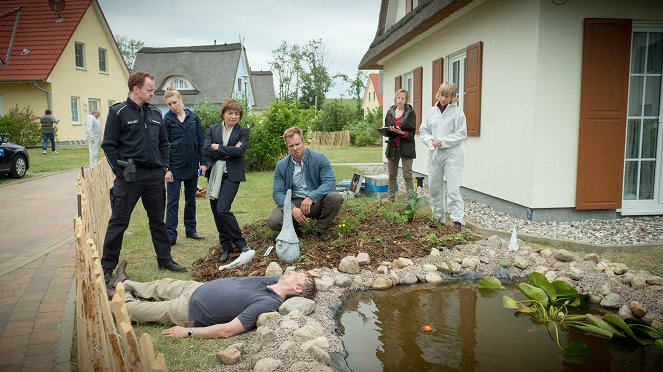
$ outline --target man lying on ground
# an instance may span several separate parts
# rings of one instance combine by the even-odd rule
[[[125,289],[125,301],[132,320],[141,323],[175,324],[175,326],[161,332],[167,337],[180,338],[188,337],[211,338],[227,338],[255,328],[258,317],[261,313],[277,311],[288,296],[298,295],[312,300],[316,294],[316,286],[313,277],[306,272],[292,271],[286,272],[283,276],[223,278],[204,283],[193,281],[174,280],[169,278],[143,283],[128,279],[126,272],[127,261],[123,261],[118,268],[116,277],[108,289],[109,298],[115,293],[114,287],[122,281]],[[141,301],[136,297],[151,300]]]

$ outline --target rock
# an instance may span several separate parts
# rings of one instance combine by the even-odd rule
[[[618,315],[623,319],[633,318],[633,314],[629,308],[628,304],[623,306],[621,306],[618,311]]]
[[[537,256],[538,257],[534,259],[534,264],[538,266],[546,265],[547,264],[547,260],[541,257]],[[555,262],[558,263],[560,262]]]
[[[507,268],[500,266],[496,266],[492,275],[501,280],[504,280],[511,281],[512,279],[511,271]]]
[[[325,336],[325,330],[323,326],[319,322],[312,319],[307,319],[305,325],[298,329],[293,332],[293,335],[304,340],[314,339],[321,336]]]
[[[646,283],[649,285],[663,285],[663,277],[657,276],[652,276],[646,279]]]
[[[462,271],[462,267],[461,264],[454,261],[450,261],[449,263],[451,270],[452,273],[459,273]]]
[[[288,314],[283,318],[294,320],[296,320],[304,318],[306,316],[298,309],[294,309],[296,310],[293,310]]]
[[[369,253],[361,252],[357,255],[357,259],[358,263],[360,266],[364,266],[370,264],[370,256],[367,254]]]
[[[534,267],[534,271],[539,273],[544,274],[548,271],[549,271],[549,268],[545,266],[539,266],[535,268]]]
[[[505,268],[509,268],[513,265],[512,264],[511,260],[505,258],[498,260],[499,265]]]
[[[539,251],[539,255],[544,258],[548,258],[552,256],[553,254],[552,250],[547,248],[546,248]]]
[[[424,264],[422,267],[423,271],[426,272],[437,272],[437,266],[429,264]]]
[[[554,271],[548,271],[544,274],[548,281],[552,283],[557,277],[557,273]]]
[[[436,265],[437,271],[448,273],[452,271],[451,270],[446,262],[439,263],[441,264]]]
[[[400,284],[407,285],[409,285],[414,284],[418,282],[417,276],[411,273],[409,273],[404,276],[404,277],[400,279]]]
[[[657,300],[654,306],[654,312],[658,313],[659,314],[663,314],[663,298],[661,298]]]
[[[525,269],[529,266],[529,262],[523,257],[519,255],[515,255],[513,258],[513,265],[519,268],[524,270]]]
[[[359,275],[355,275],[353,278],[353,282],[358,285],[362,285],[363,284],[363,280],[361,276]]]
[[[608,263],[607,263],[603,261],[597,263],[596,270],[602,272],[607,268],[608,264]]]
[[[265,276],[280,276],[283,274],[283,270],[279,264],[275,262],[270,262],[265,271]]]
[[[593,261],[594,263],[598,263],[599,259],[599,257],[598,255],[594,253],[592,253],[585,255],[583,258],[584,261]]]
[[[564,263],[560,262],[554,262],[551,269],[559,271],[563,270],[566,266]]]
[[[288,350],[294,346],[295,344],[295,342],[290,340],[287,340],[283,342],[279,346],[277,350],[280,352],[284,352]]]
[[[241,356],[241,351],[234,347],[229,347],[219,351],[216,355],[216,359],[226,365],[231,365],[236,364],[239,360]]]
[[[334,284],[334,279],[328,275],[325,275],[320,278],[315,278],[315,282],[317,290],[321,292],[329,291],[333,286]]]
[[[408,258],[400,257],[397,259],[393,260],[392,264],[392,268],[396,269],[403,268],[405,267],[414,265],[413,261]]]
[[[495,250],[501,250],[502,246],[503,246],[503,242],[506,243],[506,242],[502,240],[499,236],[495,235],[491,235],[487,240],[489,244],[490,247]],[[508,246],[505,243],[504,246]]]
[[[655,319],[654,320],[650,322],[652,328],[660,330],[663,329],[663,323],[661,320]]]
[[[315,305],[315,301],[305,298],[299,296],[295,296],[286,300],[279,308],[279,312],[281,315],[285,315],[295,310],[298,310],[305,315],[309,315],[314,311]]]
[[[608,295],[604,296],[604,298],[600,301],[600,305],[605,308],[610,309],[618,309],[620,306],[620,298],[619,294],[613,293],[609,293]]]
[[[275,331],[269,328],[269,327],[264,326],[262,327],[258,327],[255,332],[259,341],[263,344],[270,344],[274,342],[277,338],[278,336]]]
[[[381,265],[375,271],[380,274],[385,274],[389,273],[389,268],[387,266]]]
[[[638,317],[642,317],[647,313],[647,309],[643,306],[641,305],[639,301],[630,301],[629,305],[631,311],[634,315]]]
[[[331,357],[329,353],[319,346],[315,344],[313,344],[308,350],[311,355],[318,361],[327,365],[331,365]]]
[[[567,275],[572,279],[578,281],[576,280],[581,280],[584,274],[585,273],[581,270],[575,267],[570,267],[568,271],[567,270]]]
[[[562,249],[557,249],[553,254],[553,256],[556,260],[564,262],[570,262],[574,260],[575,259],[575,255],[566,250]]]
[[[343,258],[339,264],[338,269],[341,272],[349,274],[358,274],[360,271],[359,264],[356,257],[352,256],[348,256]]]
[[[631,284],[633,289],[644,289],[646,286],[646,279],[644,276],[636,275],[635,275],[632,280]]]
[[[270,325],[274,325],[280,323],[282,316],[277,312],[267,312],[259,315],[256,324],[257,327],[265,326]]]
[[[334,284],[338,287],[342,288],[346,288],[351,286],[353,282],[348,275],[341,274],[336,277]]]
[[[621,275],[628,271],[630,269],[625,264],[621,263],[610,263],[606,268],[606,270],[611,269],[613,273],[617,275]]]
[[[328,348],[329,346],[329,342],[326,337],[321,336],[314,339],[309,340],[303,343],[300,347],[302,351],[307,351],[311,346],[315,344],[316,345],[323,348]]]
[[[440,256],[440,252],[439,249],[435,248],[432,248],[429,255],[432,256]]]
[[[425,280],[427,283],[431,283],[435,284],[440,283],[444,280],[442,278],[439,274],[432,272],[428,272],[425,276]]]
[[[464,268],[474,268],[478,265],[480,261],[479,260],[474,258],[467,257],[463,259],[461,265]]]
[[[606,283],[601,286],[601,293],[603,296],[607,296],[608,294],[612,293],[612,291],[609,285]]]
[[[573,286],[574,283],[572,279],[568,277],[563,277],[563,276],[561,277],[557,277],[556,281],[562,281],[567,283],[572,286]],[[580,290],[579,292],[581,292]]]
[[[588,300],[590,304],[599,304],[603,298],[603,296],[598,294],[590,294],[589,299],[590,300]]]
[[[641,320],[649,324],[653,324],[653,322],[657,320],[657,314],[653,313],[655,312],[648,311],[641,319]]]
[[[318,363],[301,361],[297,361],[288,368],[288,372],[333,372],[332,368],[328,366],[319,364]]]
[[[258,360],[253,367],[253,371],[258,372],[270,372],[275,371],[281,367],[282,361],[277,359],[271,358],[264,358]]]
[[[299,322],[289,319],[285,319],[280,323],[280,327],[283,329],[295,329],[299,328]]]
[[[391,288],[393,284],[391,279],[389,279],[381,277],[376,277],[378,278],[375,278],[372,284],[372,288],[375,289],[382,290]]]
[[[633,279],[635,275],[629,271],[622,276],[622,283],[627,285],[631,285],[632,283],[632,279]]]

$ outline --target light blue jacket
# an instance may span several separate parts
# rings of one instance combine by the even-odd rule
[[[309,190],[307,196],[311,198],[314,203],[317,203],[330,192],[336,190],[336,179],[330,162],[326,155],[320,152],[306,148],[304,157],[302,160],[302,165],[306,183]],[[278,206],[282,208],[284,204],[285,194],[292,186],[294,167],[292,155],[290,154],[278,161],[274,172],[273,191],[273,199]]]

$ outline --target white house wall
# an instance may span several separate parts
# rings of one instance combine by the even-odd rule
[[[575,207],[580,103],[580,91],[584,18],[622,18],[633,19],[634,24],[641,20],[651,19],[663,21],[663,2],[641,0],[625,2],[613,0],[586,0],[584,1],[568,1],[562,6],[557,6],[548,1],[541,1],[540,35],[536,97],[537,96],[535,119],[536,127],[533,139],[535,146],[533,161],[534,167],[532,208],[548,208]]]
[[[382,60],[384,81],[385,111],[391,104],[390,96],[394,89],[394,77],[423,66],[422,107],[423,112],[432,104],[432,60],[453,54],[478,41],[483,41],[481,112],[481,133],[479,137],[470,137],[463,145],[465,156],[463,187],[531,208],[573,208],[575,204],[583,33],[584,18],[629,18],[635,20],[663,20],[663,3],[644,0],[625,2],[613,0],[568,1],[560,7],[547,0],[536,1],[520,0],[491,0],[472,4],[427,32]],[[417,158],[412,166],[417,173],[427,174],[427,151],[417,136]]]

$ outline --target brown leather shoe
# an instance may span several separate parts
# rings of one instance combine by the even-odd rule
[[[453,223],[453,230],[456,234],[457,233],[461,232],[462,228],[462,224],[461,223],[456,221],[456,222]]]
[[[113,288],[115,288],[117,284],[123,282],[129,278],[126,274],[127,261],[125,260],[124,260],[118,265],[115,278],[112,282],[110,286]]]

